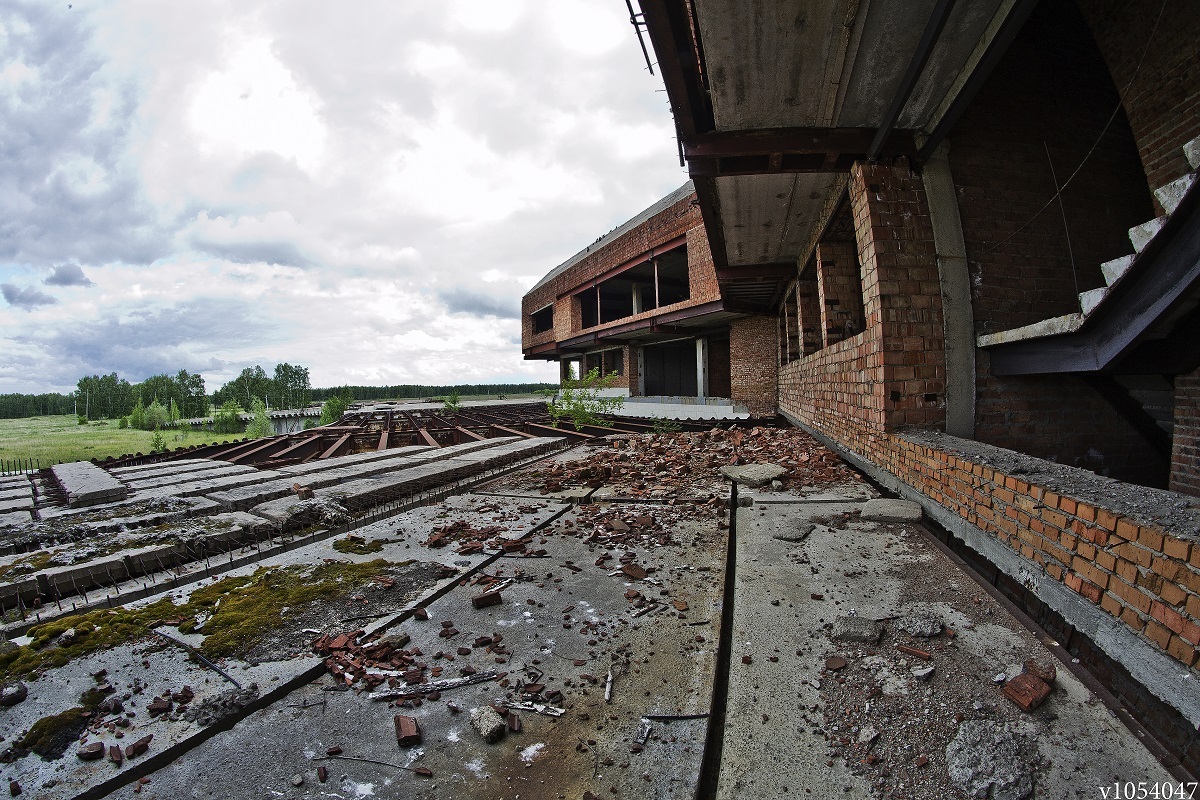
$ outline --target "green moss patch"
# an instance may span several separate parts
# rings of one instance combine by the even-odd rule
[[[368,540],[363,537],[352,535],[339,539],[335,539],[332,543],[333,549],[342,553],[364,555],[381,551],[386,543],[391,540],[377,539]]]
[[[30,643],[0,654],[0,680],[35,677],[40,670],[64,665],[77,658],[146,637],[163,620],[183,617],[179,630],[187,634],[197,630],[196,615],[206,612],[210,615],[200,631],[206,636],[200,649],[211,657],[239,655],[259,637],[282,624],[284,608],[298,610],[309,604],[358,590],[363,584],[396,564],[381,559],[361,564],[325,563],[316,566],[294,565],[278,568],[261,568],[252,575],[229,577],[194,590],[185,604],[177,605],[168,597],[144,607],[101,610],[69,616],[29,628]],[[55,643],[68,629],[75,629],[74,638],[67,643]]]
[[[48,552],[41,551],[19,558],[8,564],[0,567],[0,580],[8,580],[37,572],[45,568],[52,555]]]
[[[47,761],[60,759],[71,744],[75,742],[86,727],[87,719],[83,708],[75,707],[56,715],[48,716],[37,721],[26,734],[16,741],[14,746],[18,753],[31,751]]]

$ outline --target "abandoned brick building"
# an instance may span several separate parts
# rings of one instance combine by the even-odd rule
[[[523,300],[525,358],[571,359],[618,374],[629,393],[728,397],[760,416],[777,413],[819,437],[887,487],[915,499],[1014,594],[1083,636],[1114,686],[1132,677],[1160,699],[1175,741],[1200,763],[1194,725],[1200,703],[1200,549],[1195,496],[1200,496],[1200,194],[1193,182],[1200,156],[1200,4],[1180,0],[842,1],[750,5],[728,0],[644,1],[640,18],[665,83],[690,182],[549,273]]]

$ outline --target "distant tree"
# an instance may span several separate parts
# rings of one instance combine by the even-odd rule
[[[273,431],[272,425],[264,402],[257,398],[252,398],[250,411],[252,418],[246,429],[246,436],[253,439],[261,438],[272,435]]]
[[[272,382],[270,397],[275,409],[294,409],[306,407],[311,401],[311,390],[308,368],[297,365],[292,365],[285,362],[276,365]]]
[[[207,417],[209,410],[209,401],[205,391],[204,378],[198,374],[193,374],[181,369],[175,378],[180,394],[180,406],[181,414],[186,418]]]
[[[458,414],[461,410],[460,396],[458,392],[452,392],[443,400],[443,414]]]
[[[172,398],[168,412],[168,418],[171,423],[176,423],[182,418],[181,415],[180,408],[176,401]]]
[[[146,430],[146,417],[145,408],[142,402],[139,398],[133,408],[129,415],[129,426],[136,429]]]
[[[353,395],[347,386],[341,392],[326,399],[322,406],[320,421],[321,426],[331,424],[339,420],[345,413],[352,401]]]
[[[232,400],[227,400],[220,407],[214,417],[213,431],[220,434],[233,434],[241,431],[241,415],[243,411],[239,404]]]
[[[125,429],[129,427],[128,422],[128,417],[120,417],[118,420],[118,429]]]
[[[169,423],[169,414],[168,409],[156,399],[146,407],[144,425],[146,430],[156,430],[161,428]]]
[[[165,438],[160,427],[155,426],[154,433],[151,443],[151,452],[156,453],[166,452],[167,448]]]

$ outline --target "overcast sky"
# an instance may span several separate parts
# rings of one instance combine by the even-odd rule
[[[202,373],[211,392],[246,366],[286,361],[309,366],[314,385],[556,380],[556,368],[520,359],[519,297],[547,271],[687,180],[676,159],[672,123],[660,80],[648,73],[622,0],[415,2],[81,0],[4,0],[0,16],[0,392],[69,391],[82,374],[116,372],[132,381],[181,368]]]

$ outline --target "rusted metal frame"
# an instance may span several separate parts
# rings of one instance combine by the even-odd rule
[[[250,449],[237,454],[225,460],[232,464],[250,464],[272,457],[264,452],[281,445],[287,448],[289,439],[286,435],[282,440],[273,437],[265,441],[260,442],[259,446]]]
[[[462,426],[456,426],[454,430],[458,433],[470,440],[479,441],[485,440],[487,437],[481,435]]]
[[[642,5],[643,19],[654,50],[675,120],[679,138],[684,141],[698,132],[712,131],[715,126],[711,102],[704,84],[698,37],[693,37],[691,16],[683,0],[652,0]]]
[[[918,152],[915,160],[918,166],[928,162],[937,148],[948,135],[980,90],[986,83],[1040,0],[1016,0],[980,59],[946,111],[938,121]]]
[[[566,428],[557,428],[547,425],[531,422],[526,424],[532,433],[534,429],[542,432],[542,435],[551,436],[564,437],[586,441],[596,438],[592,435]]]
[[[1200,298],[1200,189],[1193,185],[1159,232],[1135,258],[1122,279],[1113,286],[1105,300],[1088,318],[1081,329],[1074,333],[994,345],[988,348],[992,375],[1017,375],[1112,371],[1129,361],[1142,344],[1162,337],[1161,320],[1169,318]]]
[[[346,433],[337,438],[336,442],[318,456],[318,460],[334,457],[347,445],[351,438],[352,434]]]
[[[726,267],[717,272],[718,281],[759,281],[791,279],[796,277],[796,265],[793,261],[784,263],[762,264]]]
[[[255,449],[263,444],[260,440],[249,440],[222,446],[222,450],[215,454],[208,456],[210,458],[227,461],[232,457],[249,450]]]
[[[496,424],[490,426],[489,432],[493,431],[497,431],[504,435],[511,436],[518,436],[527,439],[536,438],[535,434],[528,433],[514,428]]]
[[[895,124],[908,101],[942,32],[955,4],[955,0],[939,0],[929,18],[906,71],[879,128],[870,144],[866,158],[871,161],[877,160],[893,131]]]
[[[292,444],[284,450],[277,453],[272,457],[276,459],[289,458],[295,458],[299,455],[294,451],[298,451],[308,448],[312,448],[314,452],[318,452],[325,437],[319,435],[308,437]]]
[[[442,445],[430,434],[428,430],[422,427],[415,430],[416,434],[421,443],[437,448],[441,448]]]
[[[622,434],[627,433],[627,431],[616,428],[597,425],[583,425],[583,432],[602,437],[614,434]]]

